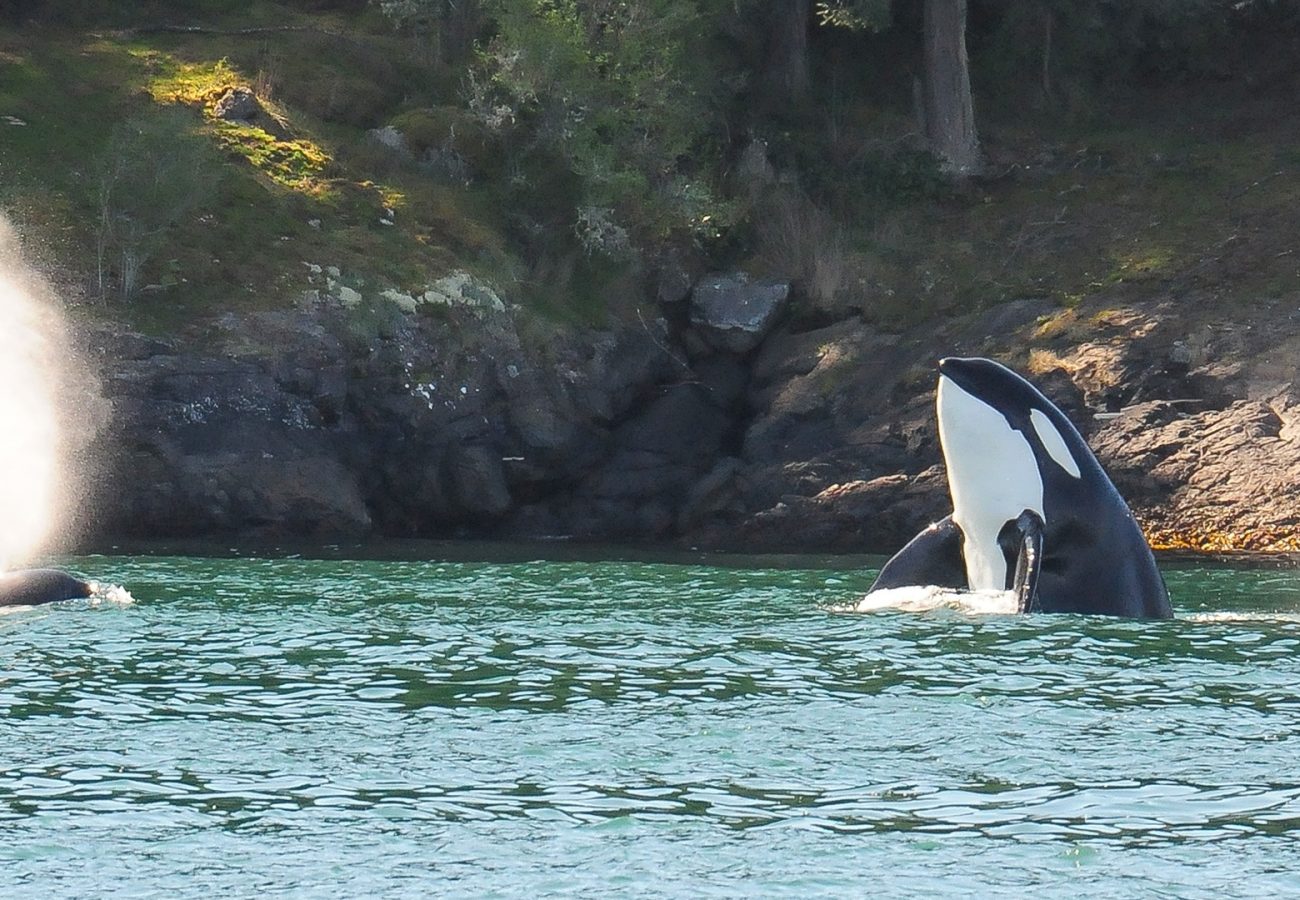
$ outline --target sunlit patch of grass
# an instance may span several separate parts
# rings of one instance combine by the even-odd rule
[[[262,175],[281,187],[318,197],[330,191],[324,177],[333,159],[320,145],[304,137],[280,137],[253,123],[214,120],[211,125],[214,138],[223,149],[245,160]],[[164,104],[175,103],[201,107],[209,114],[214,103],[231,88],[249,85],[249,79],[232,67],[225,58],[198,62],[185,61],[149,48],[131,48],[129,52],[144,63],[152,73],[147,82],[147,91],[156,102]],[[279,120],[284,120],[283,114],[263,99],[262,103],[268,114]]]
[[[1171,272],[1175,259],[1173,251],[1166,247],[1150,247],[1115,255],[1113,259],[1114,264],[1112,269],[1105,279],[1105,283],[1110,284],[1164,277]]]
[[[244,158],[260,173],[275,183],[285,188],[318,196],[329,191],[329,186],[323,180],[332,158],[319,146],[307,139],[280,139],[253,124],[219,121],[214,123],[214,133],[220,145],[226,150]]]
[[[231,88],[247,84],[247,80],[231,67],[226,59],[198,62],[187,62],[150,48],[133,47],[127,51],[141,61],[154,73],[148,80],[146,90],[157,103],[181,103],[189,105],[206,105],[212,103]]]
[[[1035,338],[1047,340],[1063,336],[1077,324],[1078,318],[1076,311],[1072,308],[1068,308],[1056,314],[1044,317],[1038,322],[1034,334]]]

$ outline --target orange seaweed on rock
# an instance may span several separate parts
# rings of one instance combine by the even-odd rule
[[[1277,528],[1263,528],[1246,532],[1232,531],[1221,531],[1209,526],[1201,527],[1191,526],[1176,528],[1155,528],[1146,531],[1148,541],[1155,551],[1187,551],[1211,553],[1238,552],[1300,552],[1300,532]]]

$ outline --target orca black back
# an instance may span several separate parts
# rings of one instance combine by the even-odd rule
[[[62,571],[54,569],[33,569],[0,574],[0,606],[27,606],[92,596],[91,585]]]

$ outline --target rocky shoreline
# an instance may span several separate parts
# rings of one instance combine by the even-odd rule
[[[1300,321],[1271,308],[1226,325],[1207,304],[1124,296],[1123,288],[1069,310],[1047,300],[1021,300],[908,331],[886,332],[853,315],[836,321],[801,317],[788,285],[725,274],[691,279],[672,271],[647,288],[650,299],[617,324],[599,328],[559,327],[498,300],[490,289],[463,278],[453,295],[353,297],[329,276],[291,311],[226,314],[202,340],[156,340],[104,322],[83,329],[82,340],[112,413],[85,454],[105,462],[89,492],[87,538],[321,539],[395,537],[652,542],[719,550],[813,552],[889,552],[948,508],[932,410],[935,362],[945,354],[994,356],[1029,374],[1080,426],[1158,548],[1205,550],[1296,550],[1300,483]]]

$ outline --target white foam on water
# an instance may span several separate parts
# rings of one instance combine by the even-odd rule
[[[1300,623],[1300,612],[1212,612],[1181,615],[1177,617],[1180,621],[1203,623],[1251,623],[1255,622],[1272,623]]]
[[[855,603],[829,607],[831,612],[844,613],[906,612],[913,613],[940,610],[951,610],[970,615],[1018,615],[1018,605],[1014,591],[967,591],[935,586],[906,586],[873,592]],[[1300,623],[1300,611],[1254,612],[1224,612],[1195,613],[1175,616],[1178,621],[1204,624]]]
[[[124,586],[108,583],[103,583],[95,581],[88,581],[92,592],[89,601],[92,606],[97,606],[104,604],[123,606],[135,604],[135,599]]]
[[[941,609],[952,610],[972,615],[1011,615],[1019,613],[1015,591],[996,591],[988,590],[970,591],[934,586],[905,586],[896,588],[878,590],[864,597],[855,604],[833,608],[837,612],[868,613],[886,611],[913,612],[926,612]]]

